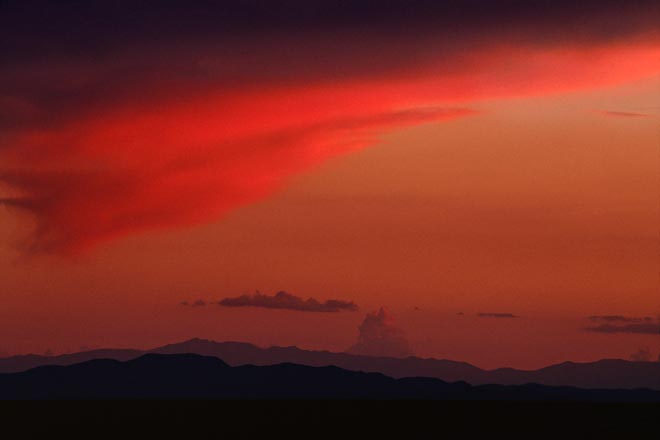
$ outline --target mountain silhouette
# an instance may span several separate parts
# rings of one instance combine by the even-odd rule
[[[660,390],[660,362],[635,362],[613,359],[584,363],[565,362],[536,370],[519,370],[508,368],[484,370],[464,362],[436,359],[424,359],[416,357],[396,358],[363,356],[325,351],[313,351],[300,349],[296,347],[279,347],[261,348],[251,344],[236,342],[218,342],[196,338],[183,342],[164,346],[145,351],[124,349],[95,350],[56,356],[25,355],[0,359],[0,373],[18,372],[45,365],[70,365],[95,359],[111,359],[123,361],[137,358],[147,353],[164,354],[195,354],[220,358],[230,366],[251,365],[264,366],[285,363],[291,363],[308,366],[335,366],[347,370],[380,373],[393,378],[416,377],[429,377],[451,382],[463,381],[475,385],[491,384],[518,385],[533,383],[552,386],[568,386],[582,388],[624,389],[647,388]]]
[[[330,399],[345,398],[356,399],[500,400],[622,402],[660,402],[660,391],[640,389],[636,390],[590,390],[568,387],[552,387],[540,385],[522,385],[514,386],[492,385],[472,386],[464,382],[449,383],[438,379],[420,377],[396,379],[377,373],[355,372],[332,366],[313,367],[287,363],[268,366],[245,365],[233,368],[218,358],[193,354],[158,354],[150,353],[125,362],[107,359],[98,359],[68,366],[45,366],[18,373],[0,373],[0,399],[88,399],[151,398],[208,398],[237,399],[256,398],[277,399],[281,398]]]

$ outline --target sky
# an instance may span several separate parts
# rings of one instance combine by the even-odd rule
[[[387,353],[463,360],[482,367],[536,368],[556,362],[639,357],[660,357],[660,177],[660,7],[657,3],[506,1],[424,2],[384,1],[377,10],[368,2],[278,0],[270,3],[237,0],[232,2],[94,2],[0,2],[0,196],[0,353],[67,352],[87,347],[150,347],[194,337],[338,351],[383,350]]]

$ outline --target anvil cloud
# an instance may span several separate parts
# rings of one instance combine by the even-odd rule
[[[181,227],[213,221],[234,208],[262,199],[282,187],[292,177],[332,157],[373,145],[382,134],[407,126],[472,115],[479,100],[555,93],[604,86],[653,75],[660,71],[659,3],[646,0],[623,5],[619,2],[478,1],[452,2],[387,0],[379,3],[298,0],[261,2],[235,0],[227,2],[109,2],[74,2],[3,1],[0,25],[0,180],[6,190],[1,201],[33,216],[36,224],[31,250],[70,254],[82,252],[108,240],[150,230]]]

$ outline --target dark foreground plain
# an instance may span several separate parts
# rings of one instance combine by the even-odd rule
[[[507,438],[585,438],[643,438],[657,431],[660,404],[646,404],[474,401],[470,402],[401,400],[98,400],[94,401],[44,401],[0,402],[3,433],[11,433],[11,438],[92,438],[96,439],[193,438],[306,438],[375,439],[379,437],[394,438],[491,438],[495,435],[503,435]]]
[[[29,400],[0,400],[0,432],[16,439],[49,438],[138,439],[182,438],[303,438],[307,439],[450,438],[586,438],[640,438],[656,432],[660,415],[660,392],[652,390],[593,390],[535,385],[512,386],[492,385],[472,386],[466,383],[450,383],[431,378],[396,379],[377,373],[356,372],[333,367],[313,367],[290,364],[232,367],[217,358],[195,355],[165,355],[149,354],[126,362],[99,359],[69,366],[46,366],[20,373],[0,374],[0,398]]]

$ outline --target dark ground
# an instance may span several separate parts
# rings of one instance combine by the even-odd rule
[[[42,438],[113,438],[120,439],[143,438],[280,438],[358,438],[373,439],[383,436],[390,438],[491,438],[495,435],[520,438],[638,438],[656,435],[660,425],[660,404],[648,404],[488,402],[449,402],[427,401],[270,400],[105,400],[101,401],[0,401],[0,433],[12,433],[11,438],[21,439]]]

